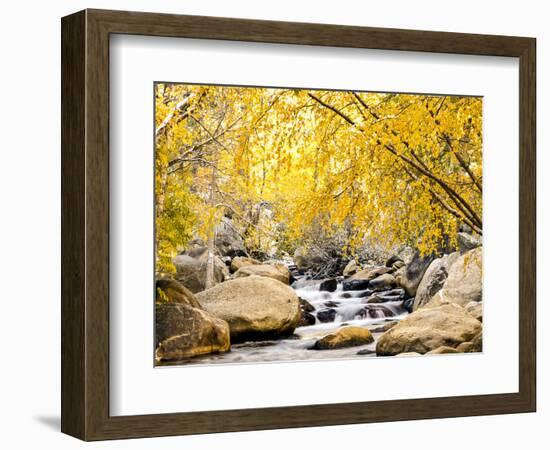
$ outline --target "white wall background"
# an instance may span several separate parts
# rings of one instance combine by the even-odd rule
[[[439,1],[387,1],[383,2],[279,0],[275,2],[206,0],[200,2],[174,1],[84,0],[39,2],[19,1],[3,3],[0,18],[1,47],[0,148],[0,172],[2,216],[0,223],[0,290],[3,309],[0,315],[0,330],[3,359],[0,381],[1,424],[0,442],[4,448],[82,448],[85,444],[59,433],[60,376],[60,17],[86,7],[135,10],[357,25],[532,36],[538,37],[538,221],[539,239],[538,276],[539,280],[538,329],[538,413],[531,414],[256,432],[96,443],[94,448],[188,448],[294,448],[306,445],[324,449],[347,445],[372,448],[459,449],[475,444],[476,448],[545,448],[550,440],[543,426],[550,423],[550,395],[547,383],[550,360],[549,306],[544,302],[543,281],[549,270],[550,241],[543,230],[550,228],[550,211],[542,206],[549,202],[550,180],[545,174],[550,170],[550,156],[541,150],[550,146],[550,134],[545,126],[550,119],[550,88],[546,81],[550,75],[550,30],[547,25],[549,15],[544,2],[526,0],[519,2],[462,0],[446,4]]]

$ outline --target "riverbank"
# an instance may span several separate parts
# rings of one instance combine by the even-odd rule
[[[291,260],[284,264],[272,261],[262,262],[250,258],[236,257],[217,265],[219,280],[215,287],[195,294],[179,283],[188,280],[192,256],[185,254],[175,279],[164,283],[163,298],[157,298],[157,340],[156,365],[169,365],[270,362],[389,356],[401,354],[427,354],[477,352],[482,350],[481,246],[438,257],[422,257],[418,254],[407,262],[395,257],[382,266],[363,266],[350,262],[339,277],[311,281],[308,275],[299,272]],[[193,267],[201,271],[200,256]],[[191,280],[200,281],[200,274],[195,273]]]

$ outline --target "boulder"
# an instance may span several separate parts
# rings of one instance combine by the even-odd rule
[[[307,312],[311,312],[315,311],[315,308],[311,303],[304,299],[299,297],[300,308],[304,311]]]
[[[225,216],[216,228],[215,241],[215,245],[221,256],[228,256],[232,257],[241,256],[247,256],[247,254],[243,239],[233,224],[232,220],[226,217]]]
[[[187,243],[186,248],[187,248],[187,252],[199,248],[206,248],[206,245],[204,241],[200,238],[196,237]]]
[[[427,354],[429,355],[434,354],[443,354],[460,353],[458,350],[452,347],[446,346],[441,346],[437,348],[426,353]]]
[[[462,343],[456,347],[457,351],[464,353],[473,353],[482,352],[482,332],[477,335],[470,341]]]
[[[258,265],[248,265],[240,268],[234,275],[235,278],[248,277],[253,275],[271,278],[279,281],[288,285],[290,281],[290,273],[287,267],[283,264],[262,264]]]
[[[387,331],[397,325],[399,323],[396,321],[394,322],[388,322],[380,326],[376,327],[372,329],[371,330],[372,333],[382,333]]]
[[[457,236],[458,244],[460,253],[464,253],[474,249],[482,245],[482,241],[480,236],[465,232],[459,232]]]
[[[381,294],[379,292],[379,295],[390,296],[394,297],[398,297],[400,299],[404,299],[405,297],[405,291],[401,288],[395,288]]]
[[[315,307],[308,302],[308,301],[304,299],[299,297],[299,302],[300,306],[301,316],[300,320],[297,326],[299,327],[313,325],[315,324],[316,320],[315,316],[311,313],[315,311]]]
[[[370,281],[382,275],[392,272],[392,269],[389,267],[378,267],[374,268],[370,267],[372,268],[367,268],[358,272],[352,276],[351,276],[350,280],[363,280]]]
[[[371,289],[367,289],[354,293],[347,293],[351,296],[348,298],[367,298],[375,294],[375,291]],[[363,281],[361,280],[353,280],[349,282],[352,283],[360,282],[363,283]],[[342,294],[341,297],[342,297],[346,294]]]
[[[353,275],[361,270],[361,268],[357,263],[355,260],[352,260],[348,262],[343,271],[343,275],[345,278],[349,277]]]
[[[347,279],[349,280],[344,280],[342,284],[342,289],[345,291],[366,290],[369,286],[369,280],[363,280]]]
[[[452,304],[448,304],[430,308],[426,307],[415,311],[381,336],[377,343],[377,354],[383,356],[390,356],[406,352],[415,352],[423,354],[442,346],[456,347],[463,342],[471,341],[477,334],[481,332],[482,326],[480,322],[472,317],[460,306]]]
[[[321,291],[333,292],[336,291],[337,287],[337,280],[333,278],[329,279],[327,279],[321,282],[319,289]]]
[[[359,310],[357,314],[360,317],[365,318],[369,317],[374,319],[378,318],[382,318],[393,317],[396,315],[394,308],[384,304],[369,303]]]
[[[455,303],[461,306],[465,306],[471,302],[482,302],[482,247],[478,247],[461,255],[457,259],[449,269],[448,276],[441,290],[436,293],[436,294],[428,304],[428,306],[438,304]]]
[[[356,355],[374,355],[377,353],[373,350],[369,349],[360,349],[362,350],[357,351]]]
[[[394,302],[399,301],[404,299],[401,296],[397,295],[387,295],[385,291],[384,293],[376,293],[362,300],[361,303],[366,303],[368,304],[379,303]]]
[[[198,294],[197,299],[206,311],[228,322],[230,328],[231,342],[241,342],[249,340],[263,340],[289,336],[299,323],[301,316],[300,302],[293,289],[281,282],[271,278],[252,275],[224,282]]]
[[[208,251],[208,247],[204,245],[199,245],[200,241],[196,241],[195,245],[192,246],[180,254],[189,256],[193,258],[201,258]],[[218,250],[214,249],[214,255],[219,256]]]
[[[386,267],[390,268],[397,262],[403,262],[403,264],[404,264],[403,260],[398,256],[397,255],[393,255],[388,259],[387,260],[385,264]]]
[[[306,312],[302,311],[300,320],[297,326],[298,327],[310,326],[315,324],[316,323],[316,319],[314,315],[308,312]]]
[[[324,301],[323,305],[330,308],[335,308],[339,306],[340,304],[340,302],[337,302],[335,301],[330,300],[325,302]]]
[[[208,252],[204,252],[199,258],[195,258],[189,255],[178,255],[172,260],[176,269],[175,279],[194,293],[200,292],[205,289]],[[214,258],[214,283],[216,284],[224,281],[229,275],[226,265],[216,256]]]
[[[324,309],[317,312],[317,318],[320,322],[325,323],[333,322],[335,320],[336,314],[336,310],[331,308],[327,309]]]
[[[229,327],[227,323],[203,310],[191,307],[182,303],[157,303],[155,309],[155,321],[156,357],[161,360],[177,360],[206,354],[226,352],[230,350],[230,338]]]
[[[400,277],[404,276],[405,273],[407,269],[407,265],[403,266],[394,270],[393,270],[392,274],[396,280],[397,281]]]
[[[180,283],[175,280],[169,279],[160,279],[156,281],[156,302],[162,303],[163,302],[169,302],[185,304],[189,306],[201,309],[202,308],[195,296],[192,292]]]
[[[410,297],[415,297],[417,289],[426,271],[431,263],[436,258],[432,255],[422,256],[417,251],[409,265],[401,269],[398,274],[395,275],[396,281],[399,286],[403,288]]]
[[[458,252],[455,252],[449,255],[445,255],[432,261],[424,274],[416,292],[415,300],[413,304],[413,311],[427,304],[432,298],[443,286],[447,278],[449,269],[452,265],[460,256]]]
[[[257,265],[261,264],[261,262],[253,258],[245,257],[241,256],[237,256],[231,260],[231,264],[230,267],[231,273],[233,273],[237,271],[241,268],[247,266],[253,265]]]
[[[471,344],[472,342],[472,347],[471,351],[474,352],[482,352],[482,348],[483,346],[482,344],[483,334],[482,330],[472,339]]]
[[[232,258],[228,256],[224,256],[219,259],[229,268],[230,268],[231,264]]]
[[[365,328],[353,326],[346,326],[339,329],[334,333],[328,335],[316,341],[312,348],[316,350],[326,350],[350,347],[358,346],[368,344],[374,341],[374,339],[370,331]]]
[[[399,260],[395,262],[391,267],[394,271],[406,266],[406,264],[402,261]]]
[[[414,298],[409,298],[405,300],[404,299],[402,306],[403,304],[403,307],[407,312],[412,313],[413,311]]]
[[[387,273],[377,277],[370,281],[370,288],[378,291],[382,290],[386,290],[394,288],[396,282],[394,277],[391,274]]]
[[[467,312],[475,318],[481,322],[482,322],[483,310],[483,302],[477,302],[473,301],[469,303],[464,307],[466,311]]]

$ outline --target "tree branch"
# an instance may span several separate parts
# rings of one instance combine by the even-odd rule
[[[420,165],[416,163],[406,156],[397,151],[391,146],[386,144],[382,146],[399,158],[411,165],[421,173],[435,182],[443,188],[449,195],[457,207],[461,208],[461,206],[467,210],[472,220],[481,228],[482,226],[482,221],[468,203],[453,189],[449,185],[429,171]]]
[[[446,142],[452,152],[457,159],[462,168],[465,170],[481,194],[482,192],[482,186],[478,179],[475,176],[469,167],[469,166],[459,153],[459,152],[455,150],[451,143],[450,139],[447,135],[443,135]]]
[[[422,164],[419,164],[399,152],[391,146],[386,144],[382,144],[378,141],[379,145],[381,145],[397,157],[410,165],[427,177],[439,185],[449,196],[455,205],[462,211],[465,216],[479,228],[482,229],[482,220],[464,198],[450,186],[434,174]],[[351,119],[338,109],[324,102],[310,93],[308,93],[309,96],[326,108],[345,119],[349,124],[355,127],[357,125]],[[373,117],[379,120],[379,116],[373,114],[370,109],[356,93],[354,93],[355,96]]]
[[[172,119],[176,114],[180,114],[177,118],[178,123],[179,122],[189,115],[186,111],[189,105],[191,99],[196,94],[190,94],[176,104],[176,105],[167,115],[159,126],[156,128],[155,133],[156,138],[165,133],[166,128]]]
[[[336,114],[343,118],[347,122],[351,125],[355,127],[356,125],[354,121],[345,114],[339,110],[326,103],[319,98],[314,95],[308,92],[308,96],[319,103],[326,108],[332,111]]]
[[[194,116],[190,114],[190,117],[208,134],[212,140],[224,149],[229,152],[229,149],[223,144],[219,141],[215,135],[211,133],[205,125]]]
[[[372,111],[371,109],[356,92],[353,92],[354,97],[359,101],[362,106],[366,109],[369,114],[373,116],[375,120],[379,120],[380,118],[380,116]]]
[[[441,206],[451,214],[460,220],[463,221],[475,231],[482,236],[482,229],[478,227],[466,217],[450,206],[432,187],[428,186],[429,191],[435,200],[439,202]],[[420,179],[409,170],[405,167],[402,168],[409,176],[409,177],[415,181]]]

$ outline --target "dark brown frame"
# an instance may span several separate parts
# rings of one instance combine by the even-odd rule
[[[281,22],[99,10],[86,10],[62,18],[62,416],[61,427],[63,432],[85,440],[95,440],[253,430],[525,412],[536,410],[536,190],[536,96],[536,40],[532,38]],[[280,407],[271,408],[113,417],[109,415],[109,88],[109,34],[125,34],[358,48],[515,57],[519,58],[520,99],[519,103],[520,127],[519,151],[520,165],[519,210],[519,332],[519,393]]]

